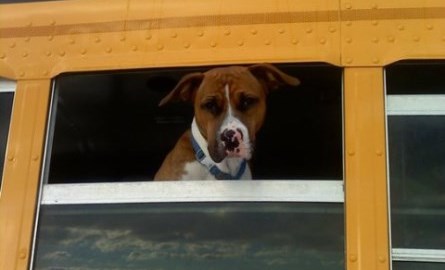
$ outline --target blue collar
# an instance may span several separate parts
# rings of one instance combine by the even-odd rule
[[[236,175],[234,176],[228,173],[226,173],[220,170],[214,163],[205,162],[203,161],[207,158],[205,154],[194,138],[193,133],[191,133],[191,140],[193,148],[195,152],[195,156],[198,161],[204,166],[208,168],[209,172],[218,180],[240,180],[241,177],[245,171],[247,166],[247,162],[244,158],[243,160]]]

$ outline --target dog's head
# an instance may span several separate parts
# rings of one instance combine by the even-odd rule
[[[270,64],[258,64],[247,67],[236,66],[217,68],[212,69],[204,73],[192,73],[183,77],[176,86],[159,104],[161,106],[173,100],[191,101],[194,105],[196,123],[201,133],[208,143],[208,150],[211,157],[216,163],[220,162],[226,157],[241,157],[247,159],[251,158],[255,136],[263,123],[266,110],[266,96],[272,90],[277,88],[281,85],[291,85],[296,86],[300,83],[297,78],[289,76]]]

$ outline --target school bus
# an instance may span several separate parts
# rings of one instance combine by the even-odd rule
[[[0,1],[0,172],[0,269],[340,269],[356,270],[445,269],[445,3],[441,0],[327,0],[221,1],[137,0]],[[273,64],[302,81],[298,88],[285,88],[270,94],[266,122],[258,137],[255,157],[252,163],[254,181],[186,181],[156,182],[150,181],[163,158],[178,137],[190,124],[193,114],[189,105],[179,104],[158,108],[159,101],[186,73],[207,70],[215,66],[248,65],[265,62]]]

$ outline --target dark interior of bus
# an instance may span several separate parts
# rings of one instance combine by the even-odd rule
[[[49,183],[110,182],[123,181],[146,181],[152,179],[167,153],[171,150],[182,133],[190,127],[193,114],[192,105],[184,103],[174,103],[159,107],[158,102],[172,90],[181,77],[189,72],[206,71],[212,67],[170,68],[90,73],[64,74],[54,79],[54,91],[49,133],[47,178]],[[326,64],[278,64],[281,70],[300,79],[301,83],[298,87],[284,87],[269,94],[266,120],[257,137],[254,156],[251,165],[254,179],[276,179],[339,180],[343,179],[342,144],[342,69]]]

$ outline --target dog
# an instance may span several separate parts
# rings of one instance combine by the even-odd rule
[[[174,147],[164,160],[159,170],[155,175],[154,180],[242,180],[253,179],[248,162],[252,157],[256,134],[263,124],[266,112],[266,98],[269,92],[283,85],[297,86],[301,83],[298,79],[283,72],[271,64],[264,63],[247,66],[234,66],[214,68],[204,73],[198,72],[185,75],[171,92],[160,101],[159,107],[173,101],[182,101],[191,102],[194,107],[194,117],[190,128],[180,138]]]

